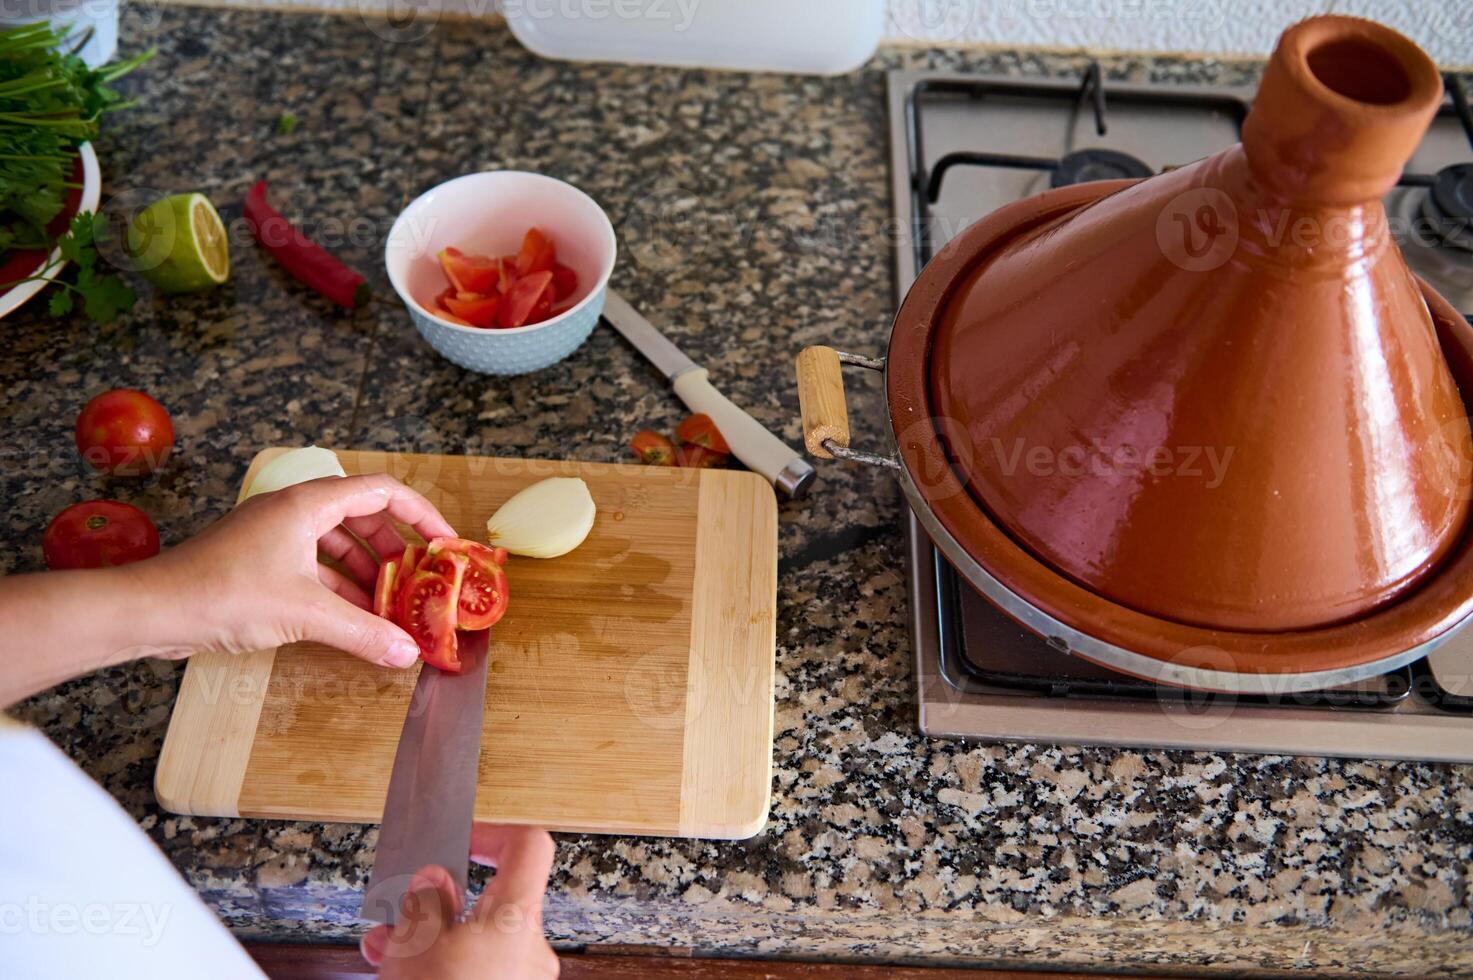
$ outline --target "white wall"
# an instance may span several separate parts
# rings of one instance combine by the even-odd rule
[[[1312,14],[1330,12],[1363,15],[1397,28],[1424,47],[1439,63],[1449,67],[1473,66],[1473,0],[889,0],[889,33],[895,40],[925,44],[958,43],[1123,51],[1180,52],[1233,55],[1268,55],[1278,34],[1290,24]]]

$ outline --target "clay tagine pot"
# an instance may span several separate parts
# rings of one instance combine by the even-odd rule
[[[1406,38],[1373,22],[1333,15],[1304,21],[1281,36],[1237,146],[1201,161],[1122,187],[1027,229],[971,263],[936,299],[933,319],[920,327],[929,339],[929,407],[966,491],[996,524],[1042,563],[1111,604],[1190,627],[1250,633],[1313,630],[1358,620],[1418,589],[1442,566],[1468,526],[1470,435],[1462,396],[1442,352],[1422,290],[1390,237],[1380,198],[1396,182],[1442,99],[1441,78],[1431,60]],[[944,249],[940,262],[964,262],[965,234]],[[891,349],[907,328],[903,311]]]

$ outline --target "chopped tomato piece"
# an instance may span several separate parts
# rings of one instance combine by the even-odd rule
[[[459,292],[444,298],[443,303],[448,312],[478,327],[495,327],[497,311],[502,297],[497,293],[486,294]]]
[[[464,326],[472,326],[473,324],[451,311],[447,304],[448,300],[455,297],[458,293],[453,286],[448,288],[438,295],[430,308],[430,312],[439,317]]]
[[[642,462],[649,465],[668,466],[675,466],[675,449],[669,439],[657,432],[646,429],[637,433],[630,443],[630,447],[640,458]]]
[[[549,285],[542,293],[527,320],[527,324],[539,323],[551,317],[552,313],[553,291]]]
[[[525,276],[536,272],[551,271],[556,261],[555,248],[550,238],[534,226],[526,232],[519,252],[516,258],[516,271],[519,276]]]
[[[494,259],[484,256],[468,255],[451,246],[439,251],[437,256],[444,272],[456,290],[461,292],[488,293],[496,289],[500,280],[499,267]]]
[[[426,561],[436,562],[442,554],[456,554],[465,557],[468,562],[458,599],[458,628],[468,630],[488,629],[500,620],[506,611],[509,599],[506,574],[503,567],[507,554],[504,548],[497,548],[461,538],[438,538],[430,541]]]
[[[373,610],[375,614],[382,617],[391,618],[395,607],[396,592],[395,594],[396,577],[399,564],[398,560],[390,559],[380,563],[373,599]]]
[[[420,568],[411,575],[400,595],[396,622],[414,638],[425,662],[442,670],[454,673],[460,670],[456,632],[458,598],[468,560],[462,555],[446,554],[433,563],[435,568]]]
[[[708,414],[697,413],[689,416],[681,422],[676,432],[677,439],[681,442],[707,449],[720,454],[729,454],[731,449]]]
[[[504,328],[520,327],[528,323],[544,292],[550,291],[552,274],[549,270],[530,274],[518,279],[508,292],[504,295],[498,312],[498,325]]]
[[[500,271],[500,291],[504,296],[512,288],[518,277],[516,270],[516,255],[499,257],[494,259]]]
[[[395,595],[389,607],[394,613],[388,618],[396,618],[399,598],[403,593],[410,577],[416,571],[424,553],[423,546],[410,543],[406,546],[405,550],[398,559],[398,567],[396,572]]]
[[[713,451],[700,446],[688,443],[684,443],[675,450],[675,465],[682,467],[695,468],[722,468],[726,466],[729,458],[727,454]]]
[[[556,262],[551,269],[553,276],[553,294],[555,301],[561,302],[571,296],[577,289],[578,280],[576,272],[567,266]]]

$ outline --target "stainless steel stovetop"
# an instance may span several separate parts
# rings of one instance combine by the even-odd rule
[[[1273,700],[1179,692],[1105,671],[1061,652],[1019,627],[970,589],[934,549],[912,514],[907,517],[912,641],[916,654],[920,728],[931,735],[993,740],[1457,761],[1473,761],[1473,628],[1423,662],[1352,687]],[[1080,179],[1134,176],[1192,162],[1235,142],[1253,93],[1238,89],[1106,84],[1096,65],[1077,80],[1038,80],[925,72],[891,72],[888,81],[894,205],[899,232],[896,259],[897,302],[932,253],[968,224],[1007,202]],[[1460,88],[1455,88],[1399,186],[1385,199],[1391,226],[1413,268],[1467,315],[1473,312],[1473,246],[1465,216],[1437,211],[1455,177],[1453,201],[1473,199],[1473,120]]]

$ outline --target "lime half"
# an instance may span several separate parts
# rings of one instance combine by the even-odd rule
[[[215,208],[202,193],[185,193],[171,196],[155,202],[136,216],[128,228],[127,249],[136,270],[162,292],[175,293],[202,290],[224,283],[228,279],[230,267],[227,232]]]

